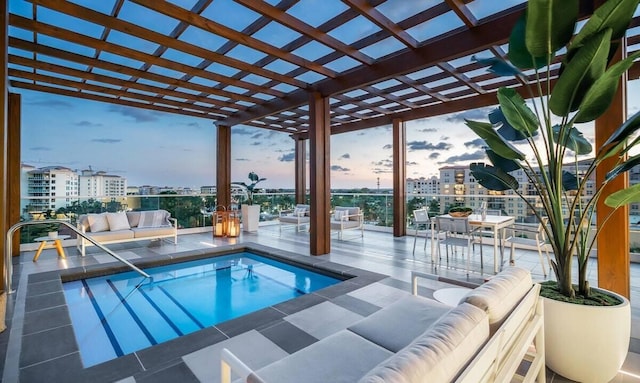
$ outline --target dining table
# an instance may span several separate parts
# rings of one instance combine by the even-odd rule
[[[492,231],[494,242],[493,246],[494,248],[494,273],[498,274],[504,253],[503,244],[506,233],[505,229],[515,223],[515,217],[502,215],[491,215],[471,214],[467,218],[471,226],[477,228],[483,228]],[[435,262],[436,251],[435,250],[435,224],[436,220],[434,216],[431,223],[432,262]],[[441,215],[441,217],[453,218],[450,214]],[[500,262],[498,262],[498,253],[500,250]]]

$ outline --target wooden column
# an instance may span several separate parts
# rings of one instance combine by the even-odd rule
[[[330,135],[329,100],[317,93],[311,93],[309,102],[310,122],[309,134],[310,142],[310,249],[311,255],[321,255],[330,253]]]
[[[405,122],[399,119],[394,119],[393,122],[393,217],[394,221],[393,226],[393,233],[395,237],[406,236],[406,126]]]
[[[9,93],[8,98],[8,107],[7,156],[7,229],[20,221],[20,206],[21,192],[20,188],[21,182],[21,117],[21,94]],[[12,241],[12,256],[18,256],[20,252],[20,229],[14,235]]]
[[[628,187],[629,180],[626,172],[607,185],[597,205],[597,225],[599,232],[597,244],[598,266],[598,286],[616,292],[628,298],[630,297],[630,268],[629,211],[628,205],[615,211],[605,224],[605,220],[612,210],[603,203],[605,199],[611,192]],[[613,102],[608,111],[595,122],[595,145],[598,149],[608,138],[627,118],[626,92],[627,78],[626,73],[622,78]],[[613,156],[603,162],[596,170],[596,182],[599,186],[603,181],[607,172],[613,168],[617,159]],[[623,59],[626,51],[626,39],[622,38],[621,46],[613,60],[617,61]]]
[[[292,137],[295,141],[295,202],[298,204],[306,204],[306,155],[307,151],[306,149],[307,141],[299,135],[294,135]]]
[[[11,257],[5,252],[6,242],[8,202],[7,195],[7,149],[8,145],[7,134],[7,106],[8,90],[7,86],[8,38],[8,0],[0,0],[0,39],[2,46],[0,53],[0,147],[0,246],[2,257],[0,265],[4,279],[2,280],[7,281],[7,271],[4,266],[6,257]],[[3,286],[4,291],[9,290],[12,286]]]
[[[216,179],[216,185],[217,205],[227,208],[231,205],[231,200],[231,128],[227,126],[219,125],[217,127],[217,156]]]

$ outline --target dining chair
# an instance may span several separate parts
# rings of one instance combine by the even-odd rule
[[[542,254],[542,248],[544,247],[549,268],[551,271],[551,262],[545,234],[544,225],[548,224],[548,218],[544,217],[540,223],[539,221],[538,226],[522,224],[514,224],[507,228],[511,235],[505,239],[505,243],[511,243],[510,249],[509,264],[511,265],[515,265],[514,253],[516,244],[527,247],[535,247],[538,251],[540,263],[542,268],[543,274],[546,278],[547,274]]]
[[[438,216],[436,219],[438,228],[444,235],[443,237],[439,236],[436,236],[438,251],[438,259],[441,260],[441,245],[445,245],[446,249],[447,263],[449,259],[449,252],[448,247],[467,247],[466,264],[467,276],[470,270],[470,257],[472,253],[472,245],[475,239],[474,231],[469,224],[468,217],[448,217]],[[483,261],[482,246],[480,250],[481,268],[483,268]]]
[[[428,232],[431,228],[431,220],[429,216],[428,212],[426,208],[419,209],[413,210],[413,220],[415,231],[414,241],[413,248],[413,254],[415,254],[416,242],[417,242],[418,234],[420,228],[424,228]],[[424,249],[426,252],[427,235],[425,233]]]

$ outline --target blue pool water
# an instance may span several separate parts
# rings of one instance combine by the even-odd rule
[[[146,280],[134,272],[129,272],[63,283],[63,288],[84,366],[88,367],[205,328],[340,282],[334,278],[249,253],[245,252],[236,254],[152,268],[144,270],[152,276],[152,280]]]

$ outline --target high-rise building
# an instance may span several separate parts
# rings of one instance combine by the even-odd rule
[[[78,198],[78,176],[76,172],[68,168],[60,166],[50,166],[26,171],[26,188],[28,197],[39,197],[28,201],[27,208],[30,211],[39,211],[56,210],[60,208],[65,207]]]
[[[102,171],[94,172],[90,169],[86,170],[82,170],[79,179],[79,194],[83,197],[118,197],[126,195],[127,189],[127,182],[126,178],[120,176],[107,174],[106,172]]]
[[[416,179],[408,178],[406,181],[406,191],[407,195],[436,195],[440,193],[440,181],[438,177],[434,176],[428,178],[421,177]]]

